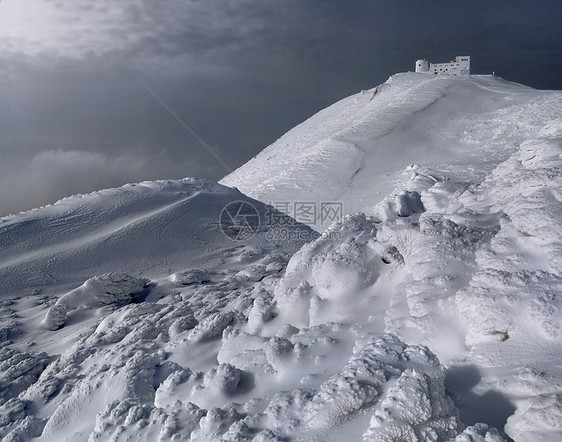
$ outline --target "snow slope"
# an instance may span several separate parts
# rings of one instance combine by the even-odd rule
[[[264,218],[266,207],[234,190],[202,180],[188,179],[179,181],[147,182],[65,199],[56,204],[3,219],[2,306],[2,348],[0,352],[0,435],[6,440],[157,440],[271,440],[323,438],[328,427],[400,395],[405,403],[385,405],[384,410],[396,408],[395,416],[386,411],[363,428],[367,441],[391,434],[430,434],[451,439],[464,429],[453,402],[444,391],[444,368],[427,348],[407,345],[379,329],[354,352],[354,335],[345,324],[318,317],[315,324],[304,323],[293,326],[292,302],[283,299],[294,283],[282,276],[291,252],[298,250],[312,230],[297,223],[282,225],[299,234],[286,241],[268,239],[267,224],[251,238],[235,242],[221,233],[217,224],[223,207],[233,201],[250,201]],[[419,410],[402,415],[411,393],[419,398]],[[465,431],[475,431],[500,440],[497,431],[481,425]],[[358,228],[342,227],[340,234],[347,237]],[[368,228],[360,241],[365,245],[372,233]]]
[[[311,287],[309,321],[316,321],[319,311],[361,323],[361,311],[381,303],[377,315],[384,323],[384,331],[394,333],[406,342],[427,345],[450,370],[449,387],[466,423],[482,420],[505,430],[515,440],[560,440],[562,436],[562,371],[560,277],[562,207],[561,202],[562,92],[538,91],[491,76],[447,77],[418,74],[396,74],[381,86],[345,99],[324,110],[290,131],[246,164],[222,180],[263,201],[342,201],[347,212],[364,211],[374,224],[366,230],[375,230],[373,250],[377,250],[385,263],[400,262],[400,274],[383,283],[380,276],[370,276],[357,286],[353,280],[376,268],[376,259],[355,251],[356,242],[330,245],[329,264],[340,269],[341,275],[326,270],[325,258],[307,245],[290,261],[288,273],[297,258],[305,270],[293,279],[308,282]],[[349,308],[349,300],[334,301],[334,286],[349,281],[344,291],[355,296],[358,308]],[[309,223],[314,228],[324,228],[320,223]],[[463,377],[473,378],[467,385]]]
[[[552,92],[539,91],[492,76],[449,77],[424,74],[405,73],[392,76],[384,84],[346,98],[321,111],[290,131],[234,172],[221,180],[222,185],[235,186],[248,195],[264,202],[341,201],[347,214],[359,211],[369,212],[409,176],[408,166],[412,164],[435,167],[446,172],[450,176],[482,179],[499,161],[507,157],[521,141],[536,135],[543,122],[558,117],[557,98]],[[320,223],[312,227],[321,230],[329,225]]]
[[[158,293],[158,285],[149,280],[170,276],[180,285],[199,283],[226,273],[237,272],[267,260],[260,277],[279,271],[312,231],[308,227],[295,223],[286,228],[296,233],[292,240],[272,241],[266,235],[268,231],[263,222],[268,211],[264,205],[232,189],[204,180],[188,178],[183,180],[147,182],[66,198],[52,205],[0,219],[0,296],[4,312],[0,320],[1,342],[8,345],[12,340],[18,348],[25,348],[27,338],[36,343],[41,350],[57,352],[77,338],[83,326],[99,320],[99,316],[113,307],[140,301],[150,294]],[[248,202],[258,211],[262,223],[254,236],[244,240],[233,240],[222,232],[220,222],[221,212],[230,202]],[[58,330],[68,322],[72,327],[63,327],[59,334],[43,339],[45,329]]]
[[[219,224],[222,209],[232,201],[247,201],[259,210],[263,221],[266,217],[266,206],[234,190],[203,180],[190,178],[178,181],[145,182],[63,199],[54,205],[0,219],[0,233],[2,240],[0,251],[0,270],[2,277],[0,295],[8,293],[20,293],[66,283],[73,284],[100,273],[113,272],[126,272],[152,277],[191,267],[215,267],[225,254],[246,245],[271,251],[277,249],[284,252],[293,252],[299,244],[295,241],[273,242],[265,237],[264,225],[260,234],[247,241],[234,241],[222,234]],[[302,225],[295,229],[305,229]]]
[[[266,206],[233,189],[198,179],[141,183],[65,199],[55,205],[0,219],[0,340],[0,436],[6,440],[31,440],[356,441],[559,441],[562,437],[562,349],[560,345],[562,233],[562,92],[538,91],[492,77],[436,77],[420,74],[397,74],[383,85],[341,101],[303,123],[223,181],[266,203],[342,201],[348,214],[319,235],[286,217],[272,222]],[[222,209],[234,200],[253,204],[264,222],[255,236],[237,242],[225,236],[219,226]],[[309,222],[310,227],[321,231],[323,223]]]

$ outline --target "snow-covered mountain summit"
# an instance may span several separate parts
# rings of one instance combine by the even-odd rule
[[[499,161],[508,157],[523,140],[536,137],[543,123],[559,116],[559,94],[548,91],[539,91],[492,76],[453,77],[414,73],[402,73],[391,76],[384,84],[348,97],[319,112],[284,135],[252,159],[221,181],[224,185],[235,186],[248,195],[264,202],[305,201],[342,201],[346,214],[358,211],[370,212],[401,183],[407,182],[411,175],[410,164],[445,169],[449,175],[458,177],[478,175],[481,180]],[[320,229],[329,225],[325,223],[314,227]]]
[[[31,440],[356,441],[558,441],[562,436],[562,298],[562,92],[532,90],[491,76],[443,77],[412,73],[394,75],[385,84],[340,101],[301,124],[221,182],[249,194],[201,179],[149,182],[67,198],[54,205],[0,219],[0,437],[10,441]],[[323,217],[323,203],[335,204],[345,215],[318,234],[333,217]],[[295,220],[271,210],[267,203],[286,210]]]

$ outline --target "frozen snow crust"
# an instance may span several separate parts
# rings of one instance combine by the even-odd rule
[[[236,242],[222,234],[218,221],[222,208],[232,201],[250,201],[262,215],[267,207],[233,189],[198,179],[141,183],[70,198],[50,206],[0,220],[1,343],[0,356],[0,438],[16,440],[371,441],[559,441],[562,437],[562,349],[560,345],[562,232],[562,93],[538,91],[491,77],[438,78],[422,74],[398,74],[383,85],[335,104],[294,129],[236,172],[237,187],[263,201],[343,201],[348,214],[316,239],[309,228],[294,222],[298,240],[272,241],[266,225],[252,238]],[[351,142],[353,150],[337,150]]]

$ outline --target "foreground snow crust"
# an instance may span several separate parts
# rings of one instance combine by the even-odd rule
[[[266,206],[224,186],[196,179],[138,184],[66,199],[54,205],[1,220],[0,272],[2,311],[0,362],[0,436],[7,440],[36,440],[353,441],[558,441],[562,436],[561,262],[562,258],[562,95],[557,92],[541,92],[491,77],[437,79],[421,74],[399,74],[377,88],[343,100],[305,122],[224,181],[263,201],[342,201],[350,213],[314,241],[311,228],[295,223],[299,240],[271,241],[265,225],[251,240],[233,241],[221,234],[217,221],[222,207],[234,200],[251,201],[263,216]],[[315,186],[309,174],[325,180],[325,185]],[[350,142],[356,147],[341,152],[337,146]]]

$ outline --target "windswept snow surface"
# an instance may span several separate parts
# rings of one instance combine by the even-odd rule
[[[409,178],[408,164],[432,167],[447,172],[447,176],[480,179],[515,149],[520,142],[535,135],[543,123],[560,116],[557,94],[536,90],[492,76],[454,77],[415,73],[395,74],[381,85],[346,98],[321,111],[290,131],[238,169],[221,180],[222,184],[236,187],[246,194],[266,203],[316,201],[337,201],[343,203],[345,213],[363,212],[369,213],[401,183]],[[309,224],[320,231],[329,224],[319,222]],[[428,176],[429,184],[435,177]]]
[[[0,219],[0,273],[2,277],[0,295],[8,293],[24,295],[29,290],[47,290],[51,287],[66,283],[70,286],[96,275],[109,272],[127,272],[151,278],[187,268],[214,267],[221,264],[226,256],[239,253],[245,245],[252,249],[291,253],[307,240],[309,229],[298,225],[293,226],[296,233],[302,231],[304,240],[290,241],[272,241],[266,237],[268,230],[264,222],[268,210],[263,204],[248,197],[235,190],[202,179],[188,178],[183,180],[147,182],[66,198],[53,205]],[[219,223],[222,211],[230,202],[245,201],[254,206],[261,216],[262,224],[260,233],[246,241],[234,241],[222,234]]]
[[[319,235],[308,227],[287,218],[268,219],[265,205],[225,186],[196,179],[142,183],[65,199],[56,204],[0,220],[1,347],[0,352],[0,437],[13,441],[25,440],[362,441],[558,441],[562,439],[561,265],[562,261],[562,93],[538,91],[492,77],[436,77],[420,74],[397,74],[385,84],[337,103],[294,129],[224,181],[265,202],[343,202],[348,214]],[[255,236],[236,241],[220,232],[221,209],[235,200],[253,204],[264,222]],[[318,230],[325,226],[311,221],[310,226]]]
[[[326,267],[350,265],[340,278],[349,283],[360,311],[387,300],[387,306],[381,309],[385,331],[394,333],[406,342],[427,345],[449,369],[448,386],[467,424],[483,420],[504,430],[516,441],[562,440],[561,262],[562,254],[562,92],[539,91],[492,76],[451,77],[409,73],[393,75],[385,84],[345,99],[325,109],[280,138],[252,160],[221,181],[265,202],[334,201],[343,203],[346,212],[364,212],[375,225],[359,231],[376,230],[374,244],[385,263],[400,262],[393,277],[378,289],[371,302],[364,299],[365,287],[352,285],[372,263],[348,244],[337,246],[347,250],[325,260],[307,245],[290,261],[289,270],[302,253],[308,253],[305,277],[315,289],[323,301],[311,296],[311,320],[332,307],[337,317],[342,315],[342,303],[332,300],[335,280]],[[319,230],[325,227],[320,220],[308,224]],[[352,322],[362,316],[354,311]]]

